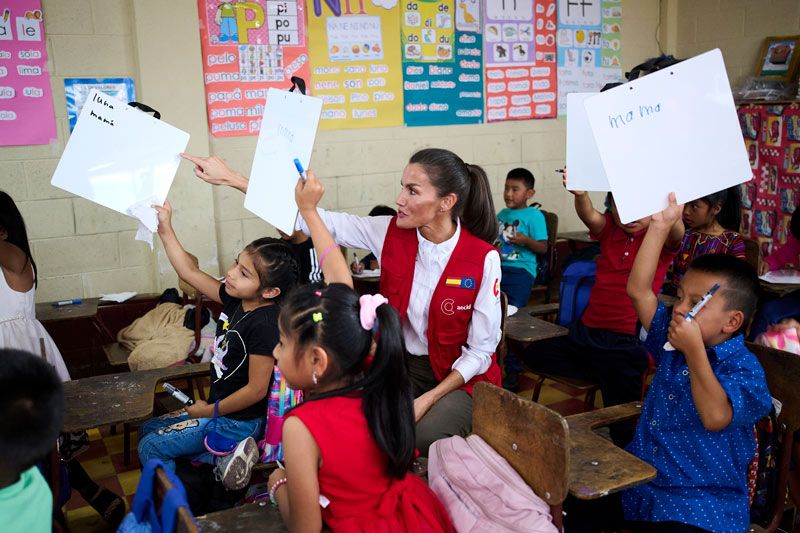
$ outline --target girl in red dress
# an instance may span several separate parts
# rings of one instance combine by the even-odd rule
[[[403,337],[398,314],[381,295],[359,297],[353,290],[349,267],[315,209],[325,189],[310,171],[306,182],[299,181],[295,196],[302,215],[308,223],[324,277],[331,285],[299,286],[283,303],[279,322],[280,340],[274,352],[275,361],[291,387],[305,391],[307,401],[289,412],[282,430],[286,469],[277,469],[269,479],[270,496],[278,505],[285,523],[294,531],[319,531],[324,524],[334,531],[453,531],[451,520],[436,496],[420,478],[408,472],[415,447],[413,399],[405,366]]]

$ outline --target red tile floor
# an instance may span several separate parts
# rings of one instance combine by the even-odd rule
[[[136,490],[140,474],[140,466],[136,452],[137,436],[135,430],[131,436],[131,450],[132,460],[129,466],[123,465],[123,438],[120,425],[117,435],[111,435],[109,427],[89,430],[90,448],[78,457],[90,477],[98,483],[124,498],[129,508]],[[73,490],[73,495],[65,507],[65,512],[71,533],[90,533],[110,531],[99,515],[77,492]],[[548,381],[543,387],[540,396],[541,403],[564,415],[568,415],[581,412],[583,405],[583,397],[581,393],[566,386]],[[520,380],[520,396],[530,400],[533,385],[533,376],[525,373]],[[598,407],[601,402],[599,393],[597,400]]]

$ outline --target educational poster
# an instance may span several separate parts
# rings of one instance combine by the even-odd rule
[[[791,214],[800,201],[800,108],[799,104],[785,105],[769,105],[751,104],[739,108],[738,113],[754,179],[741,186],[743,208],[741,234],[759,241],[763,254],[767,255],[786,242]]]
[[[308,82],[310,70],[307,44],[304,0],[198,0],[204,77],[205,81],[209,127],[212,134],[217,137],[251,135],[258,134],[268,88],[290,89],[292,76],[298,76]]]
[[[402,36],[404,120],[406,126],[423,126],[457,124],[477,124],[483,122],[483,75],[481,21],[481,0],[407,0],[402,6]]]
[[[311,80],[312,94],[322,98],[324,104],[319,128],[324,130],[354,128],[400,126],[403,122],[402,70],[400,40],[400,6],[396,0],[308,0],[309,50],[313,66]]]
[[[41,0],[7,0],[0,3],[0,85],[0,146],[48,144],[56,139],[56,124],[47,61],[47,54]]]
[[[621,43],[622,9],[620,0],[558,0],[558,29],[557,34],[558,56],[558,111],[560,116],[566,114],[566,94],[573,92],[599,92],[604,85],[610,82],[624,81],[621,65]]]
[[[91,78],[67,78],[64,80],[65,86],[65,97],[70,126],[70,132],[74,130],[77,120],[92,88],[122,101],[128,102],[135,101],[135,90],[133,78],[107,78],[103,79]]]
[[[556,57],[556,0],[485,0],[484,19],[484,50],[487,121],[518,120],[555,117],[557,112]]]

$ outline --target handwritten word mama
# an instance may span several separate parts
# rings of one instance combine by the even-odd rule
[[[637,116],[640,118],[646,118],[660,112],[661,111],[660,102],[655,105],[638,105],[638,113],[633,110],[629,110],[626,114],[609,115],[608,118],[611,128],[618,128],[629,124],[634,121]]]

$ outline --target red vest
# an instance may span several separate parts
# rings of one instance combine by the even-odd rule
[[[441,382],[452,370],[452,365],[461,355],[461,349],[467,342],[473,307],[481,284],[485,255],[495,248],[470,233],[462,226],[459,239],[435,289],[430,303],[427,336],[430,361],[435,376]],[[380,291],[398,311],[402,321],[406,318],[411,292],[419,244],[416,229],[398,229],[395,216],[390,223],[380,260],[381,266]],[[501,387],[501,373],[494,354],[489,369],[483,374],[477,375],[461,388],[471,395],[474,384],[480,381],[487,381]]]

